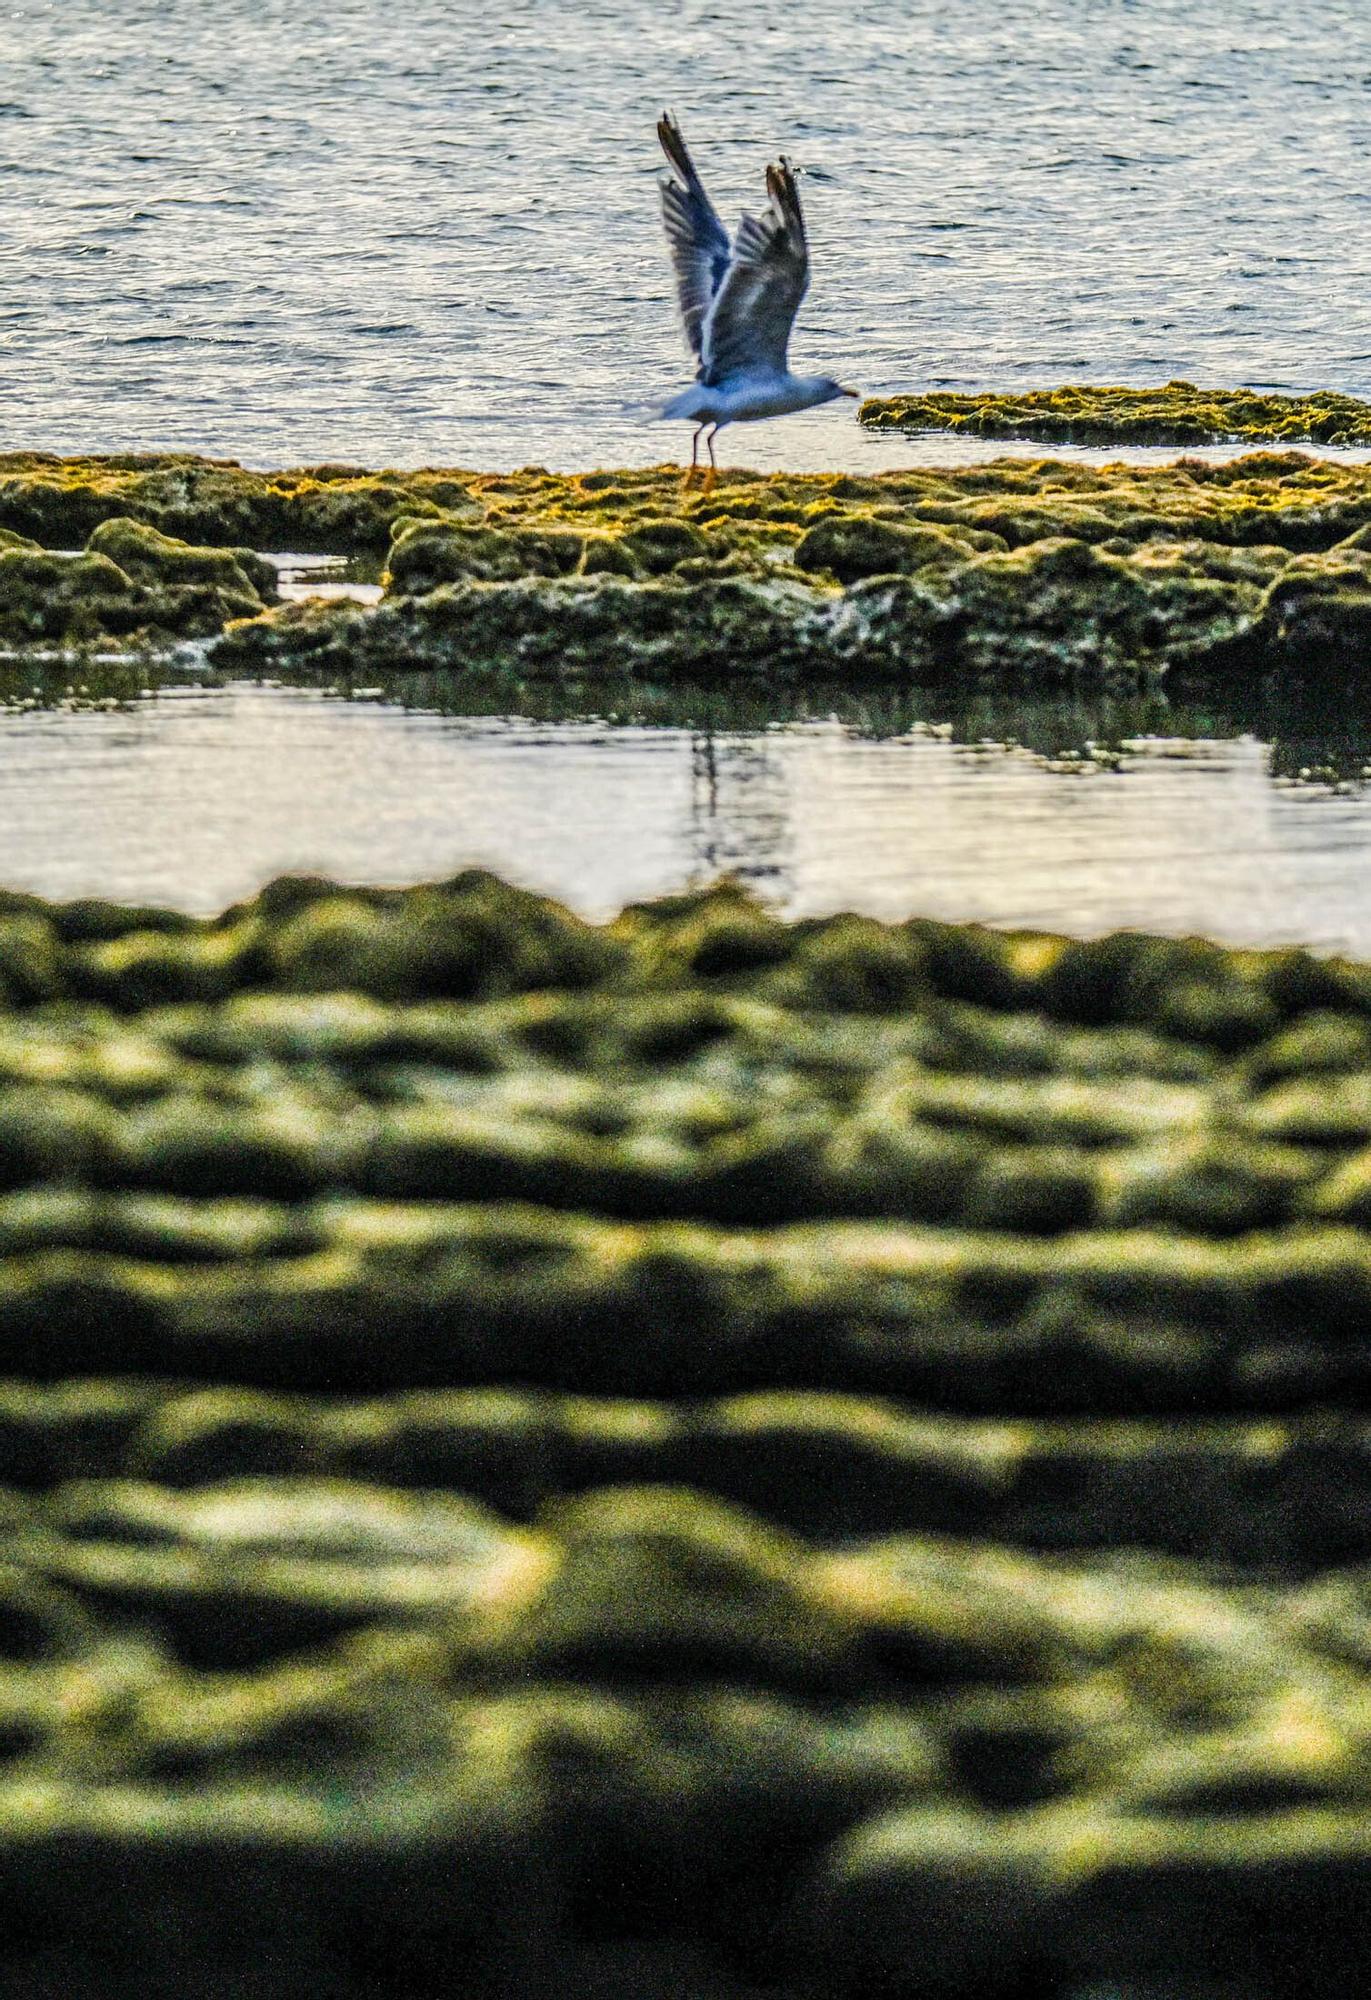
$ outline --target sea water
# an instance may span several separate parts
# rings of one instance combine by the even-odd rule
[[[655,115],[673,105],[727,220],[761,199],[764,162],[784,149],[800,172],[815,267],[793,354],[866,390],[1170,379],[1371,392],[1371,10],[1339,0],[1296,15],[1275,0],[958,0],[843,1],[601,0],[207,1],[10,0],[0,53],[0,448],[196,450],[250,462],[590,467],[678,456],[688,433],[650,415],[688,376],[657,212]],[[1295,753],[1263,716],[1154,718],[1096,755],[1089,721],[1054,740],[1031,716],[995,715],[982,732],[930,705],[876,731],[843,715],[652,728],[599,716],[471,717],[310,695],[242,686],[180,690],[111,714],[33,710],[0,717],[0,879],[54,894],[130,894],[210,909],[291,866],[403,881],[484,860],[593,912],[729,868],[788,909],[916,910],[1093,931],[1128,923],[1371,952],[1365,885],[1371,841],[1354,702],[1328,729],[1355,754]],[[722,435],[725,463],[872,468],[976,448],[863,434],[844,404]]]

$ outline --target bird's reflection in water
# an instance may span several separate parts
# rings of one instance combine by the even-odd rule
[[[731,874],[768,901],[785,902],[793,891],[792,787],[778,746],[764,734],[735,735],[700,729],[691,734],[691,776],[688,837],[694,879],[704,883]]]

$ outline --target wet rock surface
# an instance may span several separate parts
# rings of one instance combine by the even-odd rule
[[[958,431],[981,437],[1038,439],[1051,443],[1189,445],[1216,443],[1307,443],[1342,446],[1371,444],[1371,404],[1332,391],[1297,397],[1254,390],[1202,389],[1182,380],[1155,388],[1073,385],[1028,392],[932,393],[866,399],[858,415],[868,428],[917,432]]]
[[[1079,467],[1019,461],[866,480],[729,477],[709,496],[684,499],[660,473],[591,476],[471,482],[463,515],[398,521],[380,607],[293,607],[229,629],[214,651],[225,670],[390,675],[417,670],[460,674],[473,686],[554,687],[569,695],[612,678],[780,690],[831,680],[855,689],[929,685],[1133,689],[1176,673],[1244,686],[1269,672],[1294,682],[1361,661],[1367,576],[1358,536],[1371,516],[1371,477],[1361,468],[1266,454],[1231,466]]]
[[[824,681],[856,690],[926,686],[1134,691],[1177,677],[1244,689],[1268,677],[1293,686],[1365,669],[1371,618],[1371,466],[1267,450],[1224,464],[1182,459],[1160,467],[1005,460],[970,467],[913,469],[872,478],[725,474],[711,494],[682,493],[676,471],[485,475],[436,470],[371,474],[343,466],[260,474],[200,460],[0,460],[0,644],[165,643],[178,636],[214,633],[213,658],[224,670],[370,676],[440,673],[462,677],[472,689],[579,691],[624,678],[644,687],[748,686],[780,693]],[[310,601],[272,609],[273,580],[251,548],[335,552],[386,564],[380,605]],[[86,544],[77,563],[54,554]]]
[[[1082,943],[927,922],[779,921],[728,887],[633,908],[603,927],[477,872],[412,892],[288,879],[214,921],[110,904],[0,897],[0,1846],[9,1987],[26,1993],[86,1951],[105,1982],[176,1979],[175,1963],[261,1963],[340,1995],[607,1991],[828,1996],[1070,1992],[1095,1984],[1268,1995],[1353,1987],[1370,1896],[1371,1630],[1371,971],[1357,964],[1128,935]],[[232,1916],[204,1893],[208,1873],[236,1883]]]
[[[81,554],[54,553],[9,533],[0,538],[0,647],[151,646],[218,633],[229,619],[250,617],[278,599],[275,566],[247,549],[196,548],[140,523],[118,516],[94,528]]]

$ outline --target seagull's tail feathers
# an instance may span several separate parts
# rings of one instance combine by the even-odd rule
[[[702,386],[697,383],[672,398],[659,412],[661,419],[678,418],[699,421],[702,415],[700,406],[703,394]]]

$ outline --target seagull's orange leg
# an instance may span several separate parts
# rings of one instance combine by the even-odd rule
[[[710,464],[703,477],[702,495],[706,496],[712,491],[718,475],[718,467],[714,449],[714,437],[717,431],[717,424],[712,427],[706,440],[708,448]]]
[[[700,438],[706,426],[702,425],[694,432],[692,442],[692,458],[690,467],[684,477],[681,490],[683,494],[691,490],[693,486],[698,468],[698,450]]]

